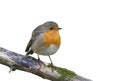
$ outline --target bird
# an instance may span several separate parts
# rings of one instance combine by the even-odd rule
[[[28,42],[27,46],[25,50],[26,54],[27,55],[35,53],[38,55],[38,61],[41,62],[39,55],[48,56],[50,60],[51,64],[51,67],[53,67],[53,63],[51,57],[49,56],[55,54],[58,50],[60,46],[61,42],[61,38],[59,32],[60,29],[63,29],[59,27],[57,23],[53,21],[48,21],[40,25],[33,30],[32,35],[29,42]]]

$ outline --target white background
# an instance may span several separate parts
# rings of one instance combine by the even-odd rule
[[[39,25],[47,21],[54,21],[58,23],[61,28],[63,28],[60,32],[62,40],[62,42],[61,46],[59,50],[56,54],[51,56],[53,61],[55,65],[73,70],[73,71],[82,76],[93,80],[94,81],[120,81],[120,4],[119,0],[0,0],[0,47],[3,47],[10,50],[21,54],[25,54],[24,50],[31,36],[31,31]],[[0,65],[0,81],[4,80],[5,81],[49,81],[44,79],[43,79],[30,73],[24,72],[17,70],[14,72],[8,73],[9,69],[9,68],[3,65]],[[46,62],[49,62],[49,58],[41,55],[41,59]],[[36,54],[32,55],[36,58]]]

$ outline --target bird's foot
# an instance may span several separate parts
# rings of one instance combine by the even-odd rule
[[[50,63],[49,67],[51,67],[51,71],[53,72],[54,71],[54,67],[53,63]]]

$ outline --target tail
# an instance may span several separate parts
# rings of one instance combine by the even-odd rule
[[[35,53],[34,52],[31,48],[26,54],[27,55]]]

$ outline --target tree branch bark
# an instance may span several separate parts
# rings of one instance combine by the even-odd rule
[[[16,69],[24,71],[31,73],[32,73],[41,77],[45,79],[48,79],[52,81],[92,81],[90,80],[85,78],[78,75],[72,71],[71,71],[67,69],[54,66],[54,67],[53,71],[52,71],[49,63],[42,62],[40,63],[36,60],[38,59],[32,58],[34,57],[22,55],[8,50],[0,47],[0,63],[9,67],[10,67],[10,72],[13,71],[17,70]]]

